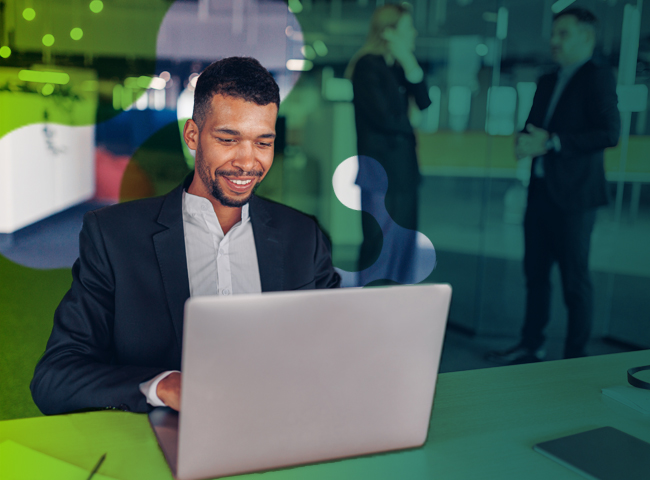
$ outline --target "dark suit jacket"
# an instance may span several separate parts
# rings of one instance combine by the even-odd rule
[[[355,65],[352,79],[354,95],[355,118],[358,154],[368,156],[378,161],[386,170],[391,190],[412,192],[420,179],[416,150],[415,136],[408,117],[409,97],[414,99],[420,109],[424,109],[431,104],[425,83],[413,84],[407,81],[403,70],[397,63],[389,67],[382,56],[369,54],[360,58]],[[366,169],[361,164],[356,183],[366,189],[372,189],[379,181],[370,169]]]
[[[590,60],[580,67],[569,81],[560,97],[546,130],[559,136],[562,150],[544,155],[545,182],[550,197],[557,205],[566,210],[577,210],[591,208],[606,204],[609,200],[604,168],[604,149],[617,145],[620,132],[620,116],[617,105],[616,83],[610,68]],[[540,77],[529,117],[527,122],[542,128],[551,97],[557,80],[557,72]]]
[[[54,414],[89,408],[117,408],[144,413],[150,408],[138,385],[167,370],[180,370],[184,303],[190,296],[182,217],[182,185],[166,195],[107,207],[86,214],[80,236],[80,256],[72,268],[73,284],[55,312],[53,329],[44,354],[37,365],[31,387],[34,401],[44,414]],[[253,196],[250,202],[250,213],[258,259],[262,291],[272,291],[339,287],[340,279],[332,266],[329,246],[314,220],[288,207]]]

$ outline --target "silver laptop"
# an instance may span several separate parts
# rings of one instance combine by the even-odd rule
[[[176,478],[180,480],[192,480],[246,473],[373,453],[422,446],[426,440],[451,293],[450,285],[419,285],[380,288],[317,290],[222,297],[193,297],[186,302],[182,365],[182,407],[180,415],[168,408],[153,409],[149,418],[165,456]]]

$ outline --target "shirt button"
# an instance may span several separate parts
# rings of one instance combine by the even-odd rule
[[[227,289],[223,289],[225,290],[222,290],[222,294],[225,295],[229,295],[230,293],[231,292]]]

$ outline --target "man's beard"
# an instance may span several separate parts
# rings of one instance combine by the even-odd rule
[[[224,206],[237,208],[242,207],[248,203],[253,193],[257,190],[259,183],[255,179],[256,184],[248,195],[242,198],[233,198],[226,195],[219,182],[219,177],[237,176],[262,177],[264,172],[260,170],[254,170],[246,173],[242,170],[216,171],[214,180],[211,176],[207,164],[203,160],[201,151],[199,146],[196,153],[196,159],[195,163],[199,176],[208,189],[210,194]]]

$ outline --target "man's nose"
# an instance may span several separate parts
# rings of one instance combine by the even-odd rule
[[[255,163],[255,154],[254,147],[251,142],[242,141],[239,145],[237,150],[236,155],[232,162],[233,166],[242,170],[246,172],[253,170]]]

